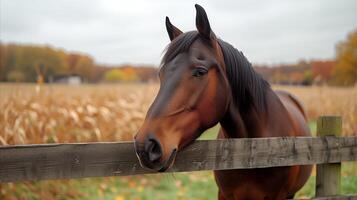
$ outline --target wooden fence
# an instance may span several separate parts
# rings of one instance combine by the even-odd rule
[[[357,137],[338,137],[341,133],[342,122],[340,117],[320,117],[317,124],[317,132],[319,137],[286,137],[264,138],[253,138],[197,141],[182,151],[178,153],[174,166],[166,172],[184,172],[206,170],[217,170],[259,168],[286,166],[317,164],[316,189],[316,197],[322,197],[340,194],[340,181],[341,161],[357,161]],[[134,150],[133,142],[111,142],[109,143],[83,143],[59,144],[0,146],[0,182],[7,182],[35,180],[94,177],[131,175],[155,173],[144,169],[140,166]],[[336,196],[331,199],[357,199],[357,196]]]

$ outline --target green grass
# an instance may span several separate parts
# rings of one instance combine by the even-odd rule
[[[357,194],[357,162],[345,162],[342,164],[341,175],[342,173],[341,184],[341,193],[344,194]],[[310,177],[308,181],[302,189],[298,192],[296,196],[301,198],[306,197],[310,198],[314,196],[315,194],[315,182],[316,176],[314,175]]]
[[[162,200],[170,199],[174,200],[187,199],[216,199],[218,191],[211,172],[200,172],[196,173],[180,173],[161,175],[149,175],[129,177],[120,177],[85,179],[81,180],[82,183],[77,186],[86,185],[86,187],[80,187],[79,191],[83,194],[76,199],[94,199],[92,200],[100,199],[137,200],[135,199],[149,200],[153,199]]]
[[[12,194],[13,199],[46,199],[50,196],[54,196],[57,199],[74,199],[83,200],[87,199],[92,200],[110,199],[117,200],[139,200],[137,199],[148,200],[154,199],[161,200],[202,199],[216,199],[218,191],[211,172],[205,171],[206,172],[188,173],[180,173],[160,175],[148,175],[125,177],[92,178],[64,181],[45,181],[28,183],[32,186],[25,185],[22,183],[16,184],[16,192]]]
[[[315,120],[311,121],[310,120],[308,124],[311,131],[311,133],[313,136],[317,136],[316,135],[317,124]]]
[[[217,138],[218,133],[220,126],[221,125],[217,125],[207,130],[203,133],[202,134],[198,139],[199,140],[212,140]]]

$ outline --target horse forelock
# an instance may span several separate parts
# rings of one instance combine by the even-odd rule
[[[191,32],[187,32],[180,35],[171,42],[165,49],[165,53],[160,64],[161,68],[165,66],[165,64],[169,62],[179,54],[184,52],[188,52],[191,46],[198,37],[199,35],[197,31],[189,31]]]

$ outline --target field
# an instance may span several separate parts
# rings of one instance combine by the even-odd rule
[[[29,84],[0,84],[0,145],[40,143],[109,141],[131,140],[144,118],[146,112],[158,89],[158,84],[85,85],[77,86],[53,85],[46,85],[39,88],[35,85]],[[211,172],[196,172],[194,173],[179,173],[164,175],[152,175],[125,177],[91,178],[76,180],[45,181],[4,184],[0,185],[0,199],[113,199],[117,200],[130,199],[189,199],[215,199],[217,195],[217,189]],[[274,88],[290,91],[304,103],[309,119],[310,128],[315,131],[317,117],[321,115],[341,115],[343,119],[343,135],[350,135],[357,134],[357,88],[307,87],[278,87]],[[345,163],[343,167],[342,189],[343,193],[357,193],[357,163]],[[310,197],[314,195],[314,176],[312,176],[307,185],[299,192],[298,197]],[[213,139],[218,129],[218,125],[202,135],[201,139]]]

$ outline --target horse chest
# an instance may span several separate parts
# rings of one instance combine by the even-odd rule
[[[291,185],[292,181],[291,172],[292,167],[277,167],[275,168],[249,169],[240,169],[232,170],[216,171],[214,172],[216,181],[220,191],[221,195],[225,196],[225,198],[219,198],[222,199],[280,199],[281,195],[284,200]]]

